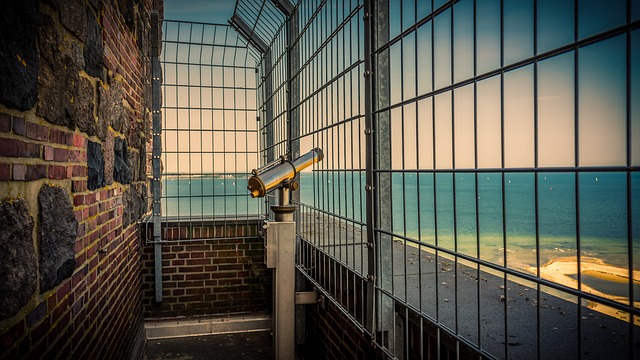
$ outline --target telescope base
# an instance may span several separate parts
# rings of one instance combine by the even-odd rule
[[[275,214],[275,222],[293,222],[293,214],[296,210],[296,206],[290,205],[274,205],[270,208]]]

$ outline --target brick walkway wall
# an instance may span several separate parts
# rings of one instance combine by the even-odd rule
[[[0,358],[79,358],[126,358],[131,353],[135,337],[142,324],[142,254],[139,221],[147,211],[147,165],[149,161],[150,81],[149,51],[150,13],[153,6],[162,11],[162,1],[144,0],[138,1],[55,0],[51,1],[8,2],[4,7],[0,30],[0,247]]]

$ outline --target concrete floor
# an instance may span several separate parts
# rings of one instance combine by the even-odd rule
[[[227,334],[185,337],[177,338],[148,340],[145,349],[144,360],[214,360],[218,359],[241,360],[269,360],[273,359],[272,337],[268,331]]]

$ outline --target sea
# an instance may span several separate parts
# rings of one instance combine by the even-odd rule
[[[634,270],[640,270],[640,172],[540,172],[474,173],[378,172],[377,198],[380,204],[378,228],[394,235],[394,240],[428,244],[526,272],[560,258],[577,258],[578,250],[583,257],[598,259],[608,265],[628,269],[630,261]],[[163,179],[162,211],[164,216],[210,217],[215,216],[233,217],[264,213],[264,199],[251,199],[246,188],[249,174],[228,174],[208,177],[168,177]],[[354,220],[356,224],[366,222],[365,172],[359,171],[325,171],[301,172],[300,185],[300,202],[314,209]]]

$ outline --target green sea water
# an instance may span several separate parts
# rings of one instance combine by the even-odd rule
[[[640,173],[612,172],[543,172],[536,173],[377,173],[380,184],[387,182],[390,186],[379,186],[378,229],[394,234],[397,240],[410,240],[439,247],[526,272],[559,258],[577,258],[579,250],[582,257],[598,258],[607,264],[628,269],[632,260],[633,270],[640,270]],[[162,215],[200,217],[223,216],[228,217],[258,214],[264,211],[264,200],[250,198],[246,189],[248,173],[213,177],[184,177],[163,179]],[[364,224],[366,211],[365,172],[323,171],[301,173],[300,203]]]

